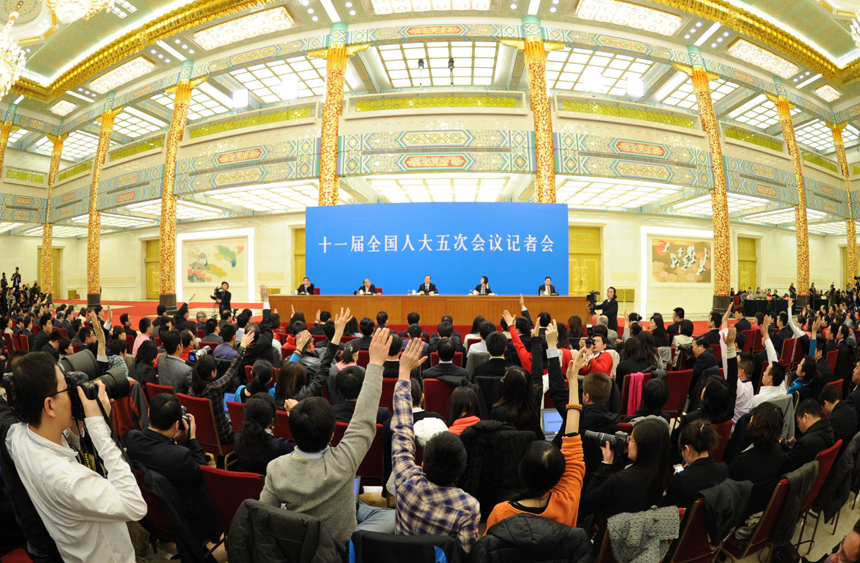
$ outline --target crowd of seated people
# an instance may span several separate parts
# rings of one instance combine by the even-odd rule
[[[142,386],[154,383],[209,402],[218,442],[234,445],[230,470],[265,475],[261,502],[320,519],[336,541],[346,544],[355,531],[366,530],[401,535],[449,535],[467,552],[486,533],[508,518],[525,514],[588,530],[598,546],[612,516],[663,506],[689,507],[706,490],[728,479],[753,483],[743,514],[751,517],[766,508],[777,482],[841,440],[841,455],[860,428],[860,375],[852,304],[839,303],[827,310],[802,309],[795,319],[793,307],[773,318],[764,314],[751,323],[731,307],[723,314],[713,312],[699,335],[681,307],[674,310],[669,327],[658,312],[648,317],[625,313],[623,332],[610,329],[605,316],[592,324],[573,314],[563,325],[543,311],[533,318],[523,302],[516,316],[503,310],[500,325],[477,316],[467,334],[459,334],[450,315],[431,328],[414,313],[402,334],[390,329],[387,312],[356,320],[348,309],[309,316],[293,310],[287,323],[269,308],[267,288],[261,285],[262,319],[257,322],[248,309],[235,317],[227,310],[217,320],[191,316],[186,302],[171,317],[163,310],[134,324],[127,313],[112,327],[110,308],[95,307],[79,313],[27,293],[28,311],[19,317],[19,302],[12,303],[5,325],[6,334],[24,334],[37,324],[29,354],[41,353],[55,361],[79,349],[92,351],[101,374],[114,367]],[[173,394],[149,395],[148,426],[128,433],[124,442],[130,458],[167,477],[190,510],[200,510],[205,494],[198,468],[207,461],[194,437],[200,421],[184,417]],[[505,427],[530,437],[517,457],[517,492],[486,506],[466,484],[469,436]],[[384,495],[391,499],[386,509],[356,500],[352,481],[379,430],[382,443]],[[691,371],[683,412],[676,420],[663,410],[671,395],[666,372]],[[428,379],[448,385],[447,412],[427,412]],[[626,445],[582,437],[588,432],[616,435],[622,421],[633,426]],[[560,430],[545,428],[544,396],[548,393],[562,418]],[[200,537],[214,541],[226,530],[202,517],[196,521]],[[621,403],[624,378],[640,383],[636,408]],[[789,340],[800,349],[795,361],[780,363],[782,348]],[[725,424],[737,444],[717,459]],[[244,421],[234,427],[227,402],[241,403]],[[745,352],[754,332],[761,333],[761,351]],[[290,436],[275,435],[278,417],[286,417]],[[395,380],[392,396],[382,397],[384,379]],[[842,388],[828,384],[841,377]],[[339,425],[339,443],[331,444]],[[787,421],[795,435],[786,436]]]

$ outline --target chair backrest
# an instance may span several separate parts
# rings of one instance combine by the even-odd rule
[[[464,345],[467,351],[467,352],[471,345],[481,342],[481,338],[476,338],[472,337],[474,338],[467,338],[465,341]]]
[[[689,388],[693,373],[693,370],[683,370],[681,371],[668,371],[664,381],[669,389],[669,398],[663,408],[663,412],[674,418],[682,415],[685,406]]]
[[[162,385],[151,383],[146,383],[146,393],[150,400],[156,395],[161,393],[165,393],[173,395],[177,395],[174,387],[169,385]]]
[[[838,380],[830,382],[826,384],[836,388],[840,396],[842,395],[843,379]]]
[[[681,522],[679,538],[673,545],[668,555],[663,559],[663,563],[708,563],[714,559],[717,553],[711,550],[705,519],[704,499],[699,498],[687,509]]]
[[[629,435],[631,435],[633,430],[633,426],[631,423],[619,422],[617,425],[617,431],[619,432],[623,432]]]
[[[293,437],[289,425],[289,416],[285,411],[277,410],[276,414],[275,425],[273,431],[274,435],[288,439],[293,439]]]
[[[456,352],[452,360],[453,364],[460,367],[463,367],[463,356],[462,352]],[[430,355],[430,362],[431,368],[439,364],[440,360],[438,352],[432,352]]]
[[[758,546],[762,546],[770,541],[770,536],[778,521],[788,493],[788,480],[784,478],[777,483],[772,496],[760,520],[749,541],[748,553]]]
[[[376,432],[370,447],[358,468],[356,475],[362,477],[362,482],[371,485],[382,485],[383,467],[383,454],[381,442],[381,424],[376,424]],[[348,427],[348,423],[341,422],[337,422],[337,426],[331,441],[331,446],[337,446],[343,437]]]
[[[12,335],[8,334],[9,333],[4,333],[4,339],[6,346],[7,352],[11,352],[17,349],[17,343],[13,341]]]
[[[746,353],[750,353],[753,349],[755,337],[756,330],[751,329],[742,331],[745,341],[744,346],[742,351]]]
[[[199,338],[203,339],[206,335],[206,333],[204,329],[199,329],[198,327],[197,332],[198,339]]]
[[[439,362],[440,361],[438,352],[433,351],[430,355],[430,363],[431,367],[435,367]]]
[[[787,367],[790,365],[794,355],[794,349],[796,344],[797,338],[788,338],[783,341],[783,345],[779,361],[781,363]]]
[[[755,330],[755,333],[753,343],[753,352],[757,352],[762,351],[764,347],[764,343],[763,336],[760,330]]]
[[[719,344],[711,344],[710,347],[712,351],[714,356],[718,359],[720,359],[722,355],[721,348]]]
[[[57,327],[55,330],[59,331],[61,335],[61,336],[65,337],[69,336],[67,335],[67,331],[66,329],[61,327]],[[131,346],[130,345],[129,350],[131,350]],[[133,340],[132,338],[132,342],[133,344]]]
[[[826,361],[831,370],[832,373],[835,373],[837,360],[838,360],[838,350],[833,350],[827,353]]]
[[[398,379],[396,378],[383,378],[382,391],[380,397],[379,406],[388,408],[393,414],[393,395],[395,386]]]
[[[30,351],[30,344],[29,337],[24,334],[19,334],[17,335],[19,343],[19,349],[26,351]]]
[[[176,540],[173,530],[173,525],[165,507],[161,499],[153,493],[143,490],[144,478],[143,473],[139,470],[135,468],[134,472],[143,498],[147,505],[147,513],[142,522],[145,528],[163,541],[170,542],[175,542]]]
[[[438,413],[444,417],[447,417],[448,406],[454,387],[437,379],[429,378],[424,380],[425,407],[426,411]]]
[[[622,385],[621,406],[622,415],[624,416],[633,414],[632,412],[628,412],[629,394],[629,388],[631,383],[632,373],[624,376]],[[642,386],[649,382],[652,377],[652,373],[644,373],[642,381]],[[640,402],[641,400],[641,390],[640,392]]]
[[[423,534],[425,535],[398,536],[376,532],[356,531],[351,538],[355,551],[355,563],[374,563],[383,559],[389,561],[408,561],[412,563],[434,563],[439,560],[436,555],[437,548],[444,553],[444,560],[453,563],[458,563],[466,560],[466,555],[455,538],[450,536]]]
[[[366,369],[369,364],[369,350],[358,350],[358,356],[356,362],[360,366]]]
[[[136,339],[134,336],[130,335],[126,335],[127,353],[129,356],[132,355],[133,348],[135,339]]]
[[[843,440],[837,440],[835,444],[829,448],[820,452],[816,455],[815,460],[819,462],[819,471],[815,482],[807,497],[804,507],[804,512],[809,510],[813,502],[820,492],[838,455]]]
[[[203,464],[200,468],[203,481],[208,490],[217,516],[224,530],[228,530],[235,514],[243,501],[247,499],[259,499],[264,484],[263,477],[257,473],[228,471],[207,466]]]
[[[325,334],[313,334],[312,337],[313,341],[315,344],[322,341],[326,340],[326,338]]]
[[[382,287],[378,287],[376,288],[377,294],[382,295],[383,293],[383,289]]]
[[[719,437],[718,445],[711,452],[711,456],[718,462],[722,462],[723,457],[730,437],[733,424],[733,420],[728,420],[723,422],[715,424],[714,425]]]
[[[82,345],[76,344],[72,344],[73,349],[74,353],[78,353],[82,349]]]
[[[313,290],[313,294],[316,295],[320,295],[320,288],[315,287]]]
[[[244,403],[230,401],[226,401],[228,411],[231,419],[231,423],[236,434],[238,434],[242,424],[245,420],[244,411]]]
[[[221,445],[215,424],[214,415],[210,401],[205,398],[198,398],[180,393],[176,393],[181,405],[186,407],[187,411],[195,417],[197,429],[197,439],[203,451],[215,455],[222,456],[232,450],[232,446],[227,448]]]

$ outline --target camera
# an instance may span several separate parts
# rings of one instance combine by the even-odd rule
[[[196,362],[198,358],[208,355],[211,351],[211,347],[207,346],[201,348],[195,352],[189,353],[189,362]]]
[[[181,406],[182,416],[181,418],[184,424],[186,432],[190,431],[190,420],[187,414],[187,409],[185,406]]]
[[[591,431],[584,431],[583,440],[596,441],[601,444],[607,441],[615,451],[616,456],[623,455],[628,442],[628,434],[623,432],[617,432],[613,434]]]
[[[597,303],[597,298],[600,294],[600,291],[591,291],[586,297],[587,305],[589,309],[593,310]]]
[[[592,338],[591,337],[587,337],[585,340],[585,344],[586,348],[590,348],[593,346],[594,342]]]

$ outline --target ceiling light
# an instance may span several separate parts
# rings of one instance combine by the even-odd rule
[[[626,79],[627,93],[628,96],[633,97],[640,98],[644,96],[645,92],[645,84],[643,79],[639,77],[628,76]]]
[[[348,1],[346,2],[345,3],[345,7],[350,8],[353,6],[352,2]]]
[[[837,99],[843,95],[839,91],[830,85],[826,84],[814,90],[815,94],[821,98],[828,102],[832,102]]]
[[[695,27],[690,29],[690,33],[694,33],[696,32],[696,28]]]
[[[603,91],[602,74],[599,68],[588,66],[583,72],[581,76],[581,82],[585,90],[589,92],[600,93]]]
[[[700,21],[696,23],[696,27],[701,27],[702,25],[702,21],[701,23]]]
[[[537,15],[540,8],[541,0],[529,0],[529,5],[527,11],[528,15]]]
[[[713,48],[716,48],[718,46],[717,43],[716,44],[715,42],[711,44],[712,49]]]
[[[319,19],[318,16],[312,16],[312,21],[316,22]]]
[[[177,39],[174,40],[175,44],[180,44],[181,42],[181,40],[177,38]]]
[[[73,103],[66,100],[60,100],[50,108],[50,111],[55,114],[61,116],[65,116],[72,112],[77,106],[77,105]]]
[[[511,9],[515,9],[517,8],[517,4],[516,3],[512,3],[510,7]]]
[[[187,49],[187,47],[188,49],[187,44],[182,44],[182,48],[185,49]]]
[[[356,15],[356,11],[354,10],[350,10],[349,13],[349,15],[354,16]]]
[[[556,5],[558,4],[560,0],[552,0],[552,2],[555,6]]]
[[[89,97],[76,93],[78,92],[70,91],[66,91],[66,94],[70,95],[83,100],[87,101],[88,103],[92,101]],[[84,90],[79,88],[79,92]]]
[[[712,204],[710,195],[705,195],[673,205],[673,209],[676,213],[694,215],[701,215],[708,216],[712,215]],[[730,193],[727,196],[727,202],[730,213],[755,208],[769,203],[770,201],[762,198]]]
[[[165,63],[170,63],[170,59],[165,59]]]
[[[739,59],[764,69],[786,79],[790,78],[799,72],[799,67],[786,59],[778,55],[744,39],[737,39],[733,44],[728,47],[728,53],[732,56]]]
[[[194,54],[195,51],[193,49],[189,49],[189,52],[190,54]]]
[[[812,83],[822,77],[821,73],[814,76],[797,85],[798,88],[802,88]]]
[[[654,99],[657,100],[662,100],[669,96],[673,92],[687,79],[687,75],[681,71],[677,71],[656,93]]]
[[[299,82],[298,78],[295,74],[285,75],[280,86],[280,96],[282,100],[294,100],[299,98]]]
[[[25,96],[24,95],[20,95],[14,100],[13,104],[18,104],[23,100]]]
[[[322,6],[332,23],[336,23],[341,21],[340,17],[334,5],[331,0],[319,0]]]
[[[549,9],[549,10],[551,13],[555,13],[557,10],[558,9],[554,6],[551,6]]]
[[[753,214],[745,217],[746,220],[750,220],[755,222],[771,224],[777,225],[791,223],[795,223],[795,209],[793,208],[779,210]],[[807,218],[815,220],[827,217],[826,213],[806,208]]]
[[[313,14],[314,12],[313,8],[308,8],[307,11],[308,14]]]
[[[641,5],[615,0],[581,0],[577,7],[575,16],[584,19],[624,26],[668,36],[674,35],[680,28],[682,21],[680,16]]]
[[[375,14],[380,15],[399,14],[411,12],[442,11],[446,11],[454,9],[461,10],[486,11],[490,9],[490,0],[433,0],[432,2],[428,0],[371,0]],[[512,9],[515,9],[516,5],[512,3]]]
[[[163,59],[163,54],[160,53],[157,55],[159,59]]]
[[[249,91],[246,89],[239,89],[232,92],[232,108],[237,109],[247,107],[249,104]]]
[[[151,72],[154,70],[156,65],[151,61],[142,56],[131,60],[108,72],[90,82],[89,87],[97,93],[104,94],[120,86]]]
[[[727,37],[731,34],[727,31],[723,33],[723,37]]]
[[[19,11],[23,5],[23,1],[19,1],[14,10],[10,13],[9,18],[5,26],[0,33],[0,97],[5,96],[20,77],[25,67],[25,52],[11,36],[11,29],[19,15]]]
[[[686,39],[690,39],[691,35],[690,37],[690,34],[685,34],[684,38]]]
[[[723,38],[722,37],[718,37],[716,41],[718,42],[722,42],[723,40]]]
[[[155,49],[151,49],[150,52],[152,54],[156,54],[156,50]]]
[[[194,38],[195,42],[205,49],[210,50],[237,42],[267,34],[288,29],[293,26],[292,18],[283,6],[258,12],[222,23],[195,33]]]
[[[163,48],[166,52],[174,56],[180,61],[185,61],[186,57],[181,53],[166,43],[162,41],[157,41],[156,44]]]

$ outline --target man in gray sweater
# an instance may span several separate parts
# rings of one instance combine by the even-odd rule
[[[356,529],[388,533],[394,533],[394,509],[376,509],[360,503],[357,511],[353,485],[356,471],[371,445],[376,429],[376,415],[381,393],[383,366],[392,340],[388,328],[375,331],[369,351],[369,362],[353,416],[343,437],[335,448],[329,445],[336,428],[336,416],[333,407],[323,397],[308,397],[297,404],[289,411],[289,425],[296,443],[294,452],[269,462],[264,488],[259,501],[275,506],[282,506],[287,510],[316,517],[322,521],[335,539],[346,543]],[[328,346],[336,351],[347,323],[351,318],[350,311],[341,309],[341,314],[335,317],[336,332]]]

